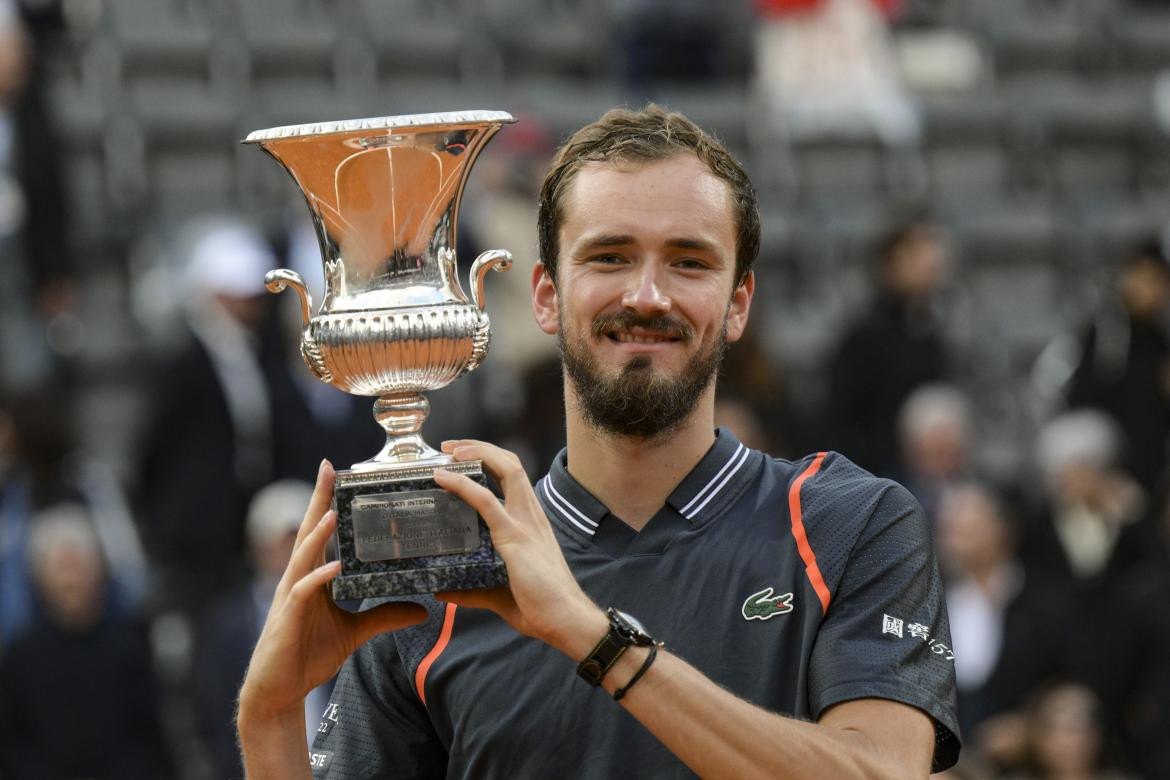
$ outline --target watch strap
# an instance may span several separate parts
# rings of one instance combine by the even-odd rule
[[[621,656],[630,644],[621,640],[611,627],[585,659],[578,665],[577,670],[578,675],[591,685],[595,687],[599,685],[608,671]]]
[[[654,642],[649,645],[649,652],[646,658],[638,670],[625,685],[616,689],[613,694],[614,701],[620,701],[634,684],[639,681],[653,663],[656,657],[658,650],[662,643]]]

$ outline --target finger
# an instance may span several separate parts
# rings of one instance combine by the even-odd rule
[[[443,452],[449,454],[453,453],[456,448],[484,444],[488,444],[480,440],[472,439],[451,439],[445,440],[441,443],[440,447]],[[458,460],[466,460],[470,458],[457,459]]]
[[[331,561],[314,569],[295,583],[290,591],[289,598],[293,604],[300,606],[319,593],[322,588],[340,572],[341,565],[339,561]]]
[[[294,544],[294,550],[300,547],[304,540],[314,529],[331,504],[335,473],[331,463],[327,459],[323,459],[320,464],[313,492]]]
[[[293,551],[281,581],[281,585],[297,583],[316,567],[320,567],[324,560],[324,552],[326,543],[336,526],[337,512],[329,510],[308,533],[300,546]]]
[[[465,475],[457,474],[441,469],[435,469],[434,476],[436,483],[445,490],[453,493],[475,509],[484,519],[490,530],[494,530],[498,527],[508,522],[509,518],[506,511],[494,494],[486,488]]]
[[[528,477],[518,456],[509,451],[489,443],[472,440],[461,440],[454,443],[450,452],[457,461],[482,460],[485,469],[500,485],[505,495],[514,490],[522,490],[525,486],[531,487]]]
[[[395,602],[381,605],[372,609],[354,615],[359,645],[379,634],[396,630],[425,621],[428,616],[427,610],[420,605],[412,602]]]

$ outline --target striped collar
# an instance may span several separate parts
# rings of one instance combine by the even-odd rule
[[[757,469],[751,467],[754,460],[763,456],[744,445],[726,428],[716,430],[715,442],[699,462],[668,497],[666,503],[672,514],[688,521],[683,525],[695,525],[717,515],[727,504],[727,498],[738,495],[739,489]],[[569,473],[567,466],[567,450],[562,450],[554,460],[548,474],[537,483],[536,491],[548,514],[574,535],[592,539],[603,524],[617,520],[601,502],[578,483]]]

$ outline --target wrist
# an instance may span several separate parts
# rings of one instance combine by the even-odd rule
[[[605,612],[592,603],[586,601],[567,611],[557,628],[545,641],[563,653],[575,662],[579,662],[585,658],[609,629],[609,622]]]
[[[300,709],[272,710],[250,706],[242,695],[236,724],[246,777],[255,780],[287,780],[291,778],[309,778],[308,745],[304,719],[303,704]]]
[[[291,723],[298,724],[303,728],[304,722],[304,705],[302,700],[281,709],[264,705],[263,697],[251,691],[246,684],[241,690],[237,710],[237,727],[243,739],[246,730],[250,733],[268,732],[285,728]]]
[[[576,674],[592,686],[602,685],[608,692],[613,685],[617,690],[610,691],[616,700],[623,698],[627,690],[643,676],[656,657],[660,643],[655,641],[636,618],[611,606],[606,612],[608,629],[584,659],[578,665]],[[612,671],[619,670],[640,654],[632,652],[639,648],[648,650],[638,668],[629,678],[623,687],[617,687],[613,682]]]

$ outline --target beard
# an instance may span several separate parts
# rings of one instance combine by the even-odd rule
[[[650,356],[640,354],[630,359],[616,375],[606,375],[581,339],[566,338],[563,328],[557,331],[557,339],[565,371],[573,386],[584,422],[596,429],[618,435],[644,439],[653,439],[677,430],[696,407],[700,399],[712,382],[721,364],[727,346],[725,322],[715,342],[693,354],[676,377],[655,372]],[[693,331],[686,325],[668,317],[643,317],[624,311],[599,317],[591,327],[592,338],[607,338],[607,333],[639,326],[658,333],[670,334],[685,342],[693,339]]]

